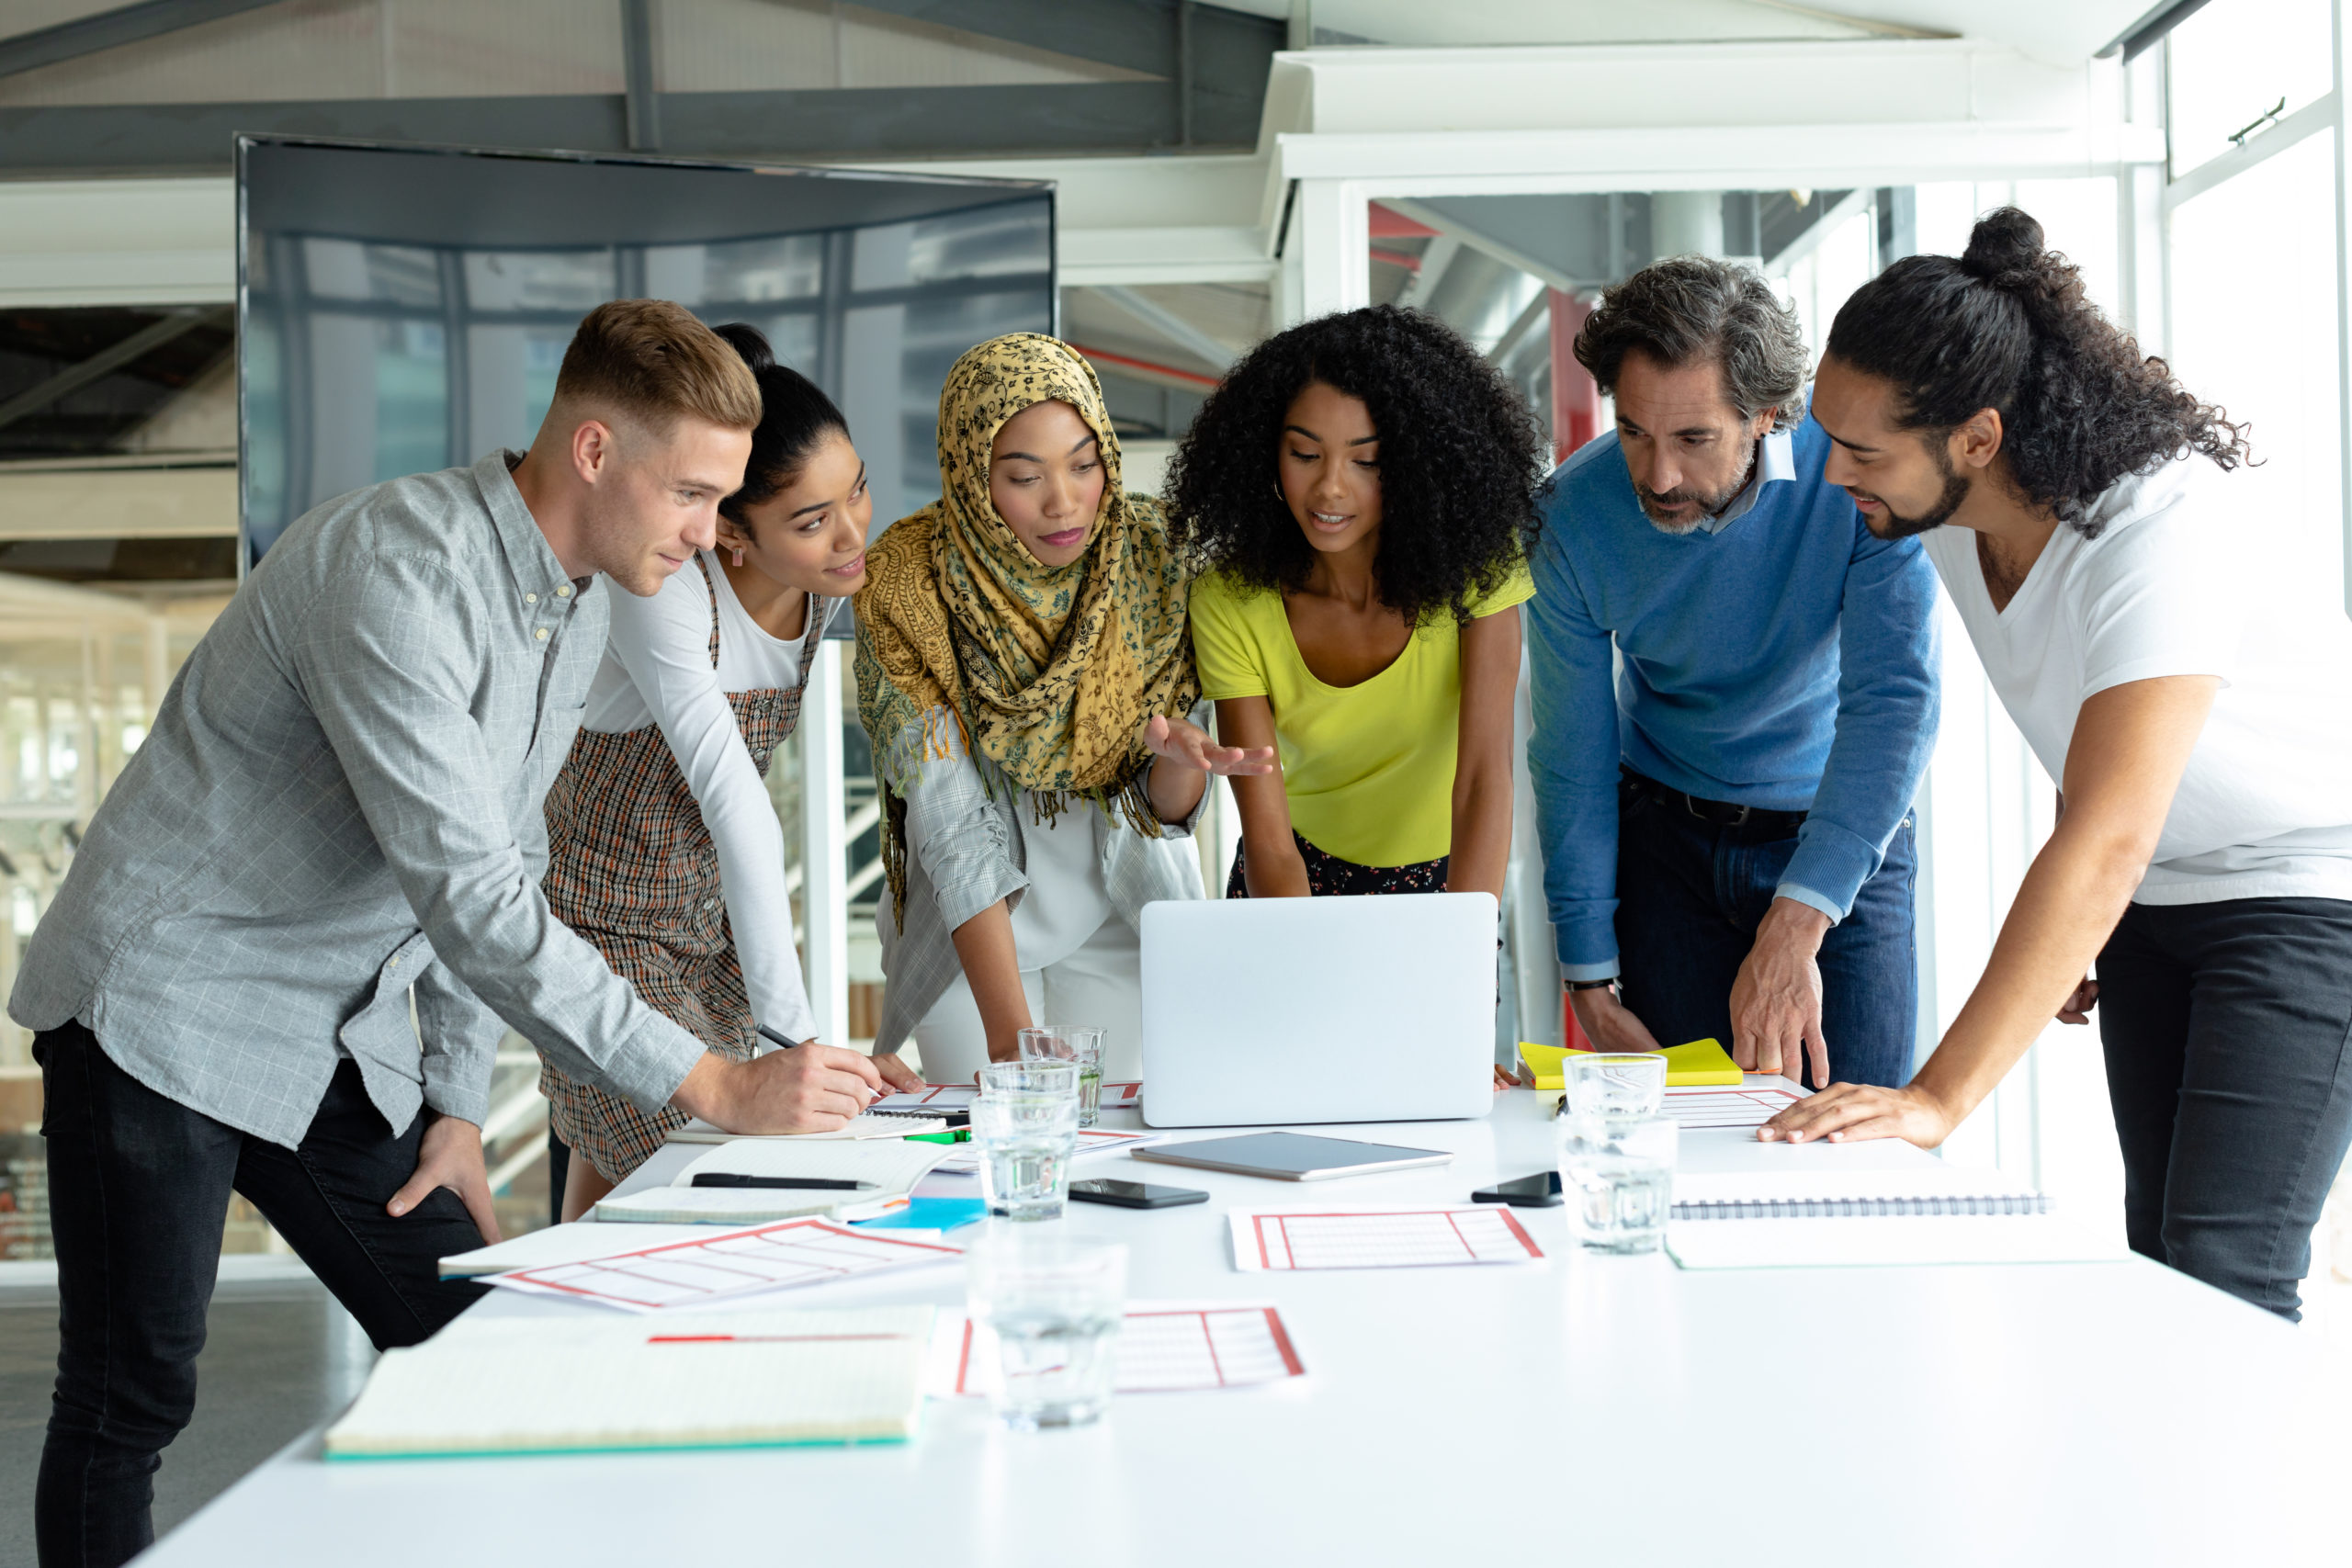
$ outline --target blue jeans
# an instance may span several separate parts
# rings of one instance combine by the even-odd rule
[[[1796,838],[1764,838],[1753,829],[1711,824],[1629,786],[1621,792],[1617,917],[1623,1001],[1663,1045],[1713,1036],[1729,1051],[1735,1042],[1728,1008],[1731,989],[1796,847]],[[1915,939],[1916,826],[1908,815],[1891,839],[1880,869],[1864,884],[1847,919],[1828,930],[1817,957],[1824,987],[1823,1027],[1833,1081],[1898,1087],[1910,1080],[1916,1043],[1917,981]]]

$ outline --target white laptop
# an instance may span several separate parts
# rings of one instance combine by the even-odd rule
[[[1155,1128],[1471,1118],[1491,1108],[1496,1032],[1498,902],[1484,893],[1155,902],[1142,911],[1143,1121]]]

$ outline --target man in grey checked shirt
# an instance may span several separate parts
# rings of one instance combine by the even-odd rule
[[[735,351],[676,305],[636,299],[602,306],[581,323],[531,451],[376,486],[324,503],[289,527],[187,660],[137,754],[94,818],[69,874],[27,951],[9,1013],[37,1033],[61,1298],[61,1364],[36,1496],[36,1533],[44,1567],[119,1564],[145,1546],[157,1456],[193,1415],[194,1377],[231,1190],[246,1195],[384,1348],[421,1341],[470,1303],[480,1288],[437,1280],[437,1259],[496,1237],[480,1136],[502,1018],[570,1074],[650,1107],[667,1101],[730,1131],[829,1130],[862,1111],[881,1080],[865,1056],[814,1044],[735,1064],[651,1010],[543,901],[543,794],[568,754],[606,637],[605,577],[643,596],[715,540],[716,503],[740,486],[761,399]]]

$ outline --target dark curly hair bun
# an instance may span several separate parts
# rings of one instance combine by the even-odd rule
[[[2094,537],[2091,503],[2120,479],[2194,452],[2227,469],[2250,460],[2242,428],[2182,388],[2163,360],[2146,355],[2089,300],[2076,266],[2046,246],[2042,226],[2021,209],[2003,207],[1978,220],[1962,257],[1917,255],[1900,259],[1850,297],[1833,322],[1825,355],[1894,387],[1896,423],[1936,440],[1985,409],[2001,414],[2007,478],[2024,501]]]
[[[2055,260],[2045,250],[2044,231],[2039,221],[2017,208],[2002,208],[1987,215],[1975,225],[1959,265],[1973,278],[2012,289],[2026,280],[2018,275],[2041,276],[2046,260]]]
[[[1419,625],[1442,615],[1461,622],[1524,560],[1538,526],[1533,493],[1544,468],[1539,431],[1513,388],[1472,345],[1439,320],[1416,310],[1379,305],[1311,320],[1268,339],[1234,367],[1206,401],[1172,458],[1165,491],[1171,529],[1204,570],[1224,570],[1249,587],[1293,592],[1306,585],[1317,558],[1279,490],[1279,454],[1285,414],[1301,391],[1317,382],[1364,402],[1377,434],[1383,517],[1374,579],[1380,602]]]

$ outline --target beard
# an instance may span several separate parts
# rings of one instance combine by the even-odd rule
[[[1661,532],[1679,537],[1698,529],[1705,520],[1720,514],[1748,484],[1755,460],[1751,453],[1749,470],[1719,494],[1708,495],[1686,485],[1666,492],[1654,492],[1636,480],[1632,483],[1639,504],[1646,519]],[[1695,503],[1695,509],[1686,519],[1660,515],[1663,510],[1679,507],[1686,503]]]
[[[1871,531],[1882,539],[1893,540],[1913,536],[1947,524],[1972,493],[1973,480],[1955,471],[1944,451],[1934,452],[1945,484],[1936,502],[1925,513],[1906,518],[1883,497],[1874,497],[1888,508],[1884,523],[1871,525]]]

